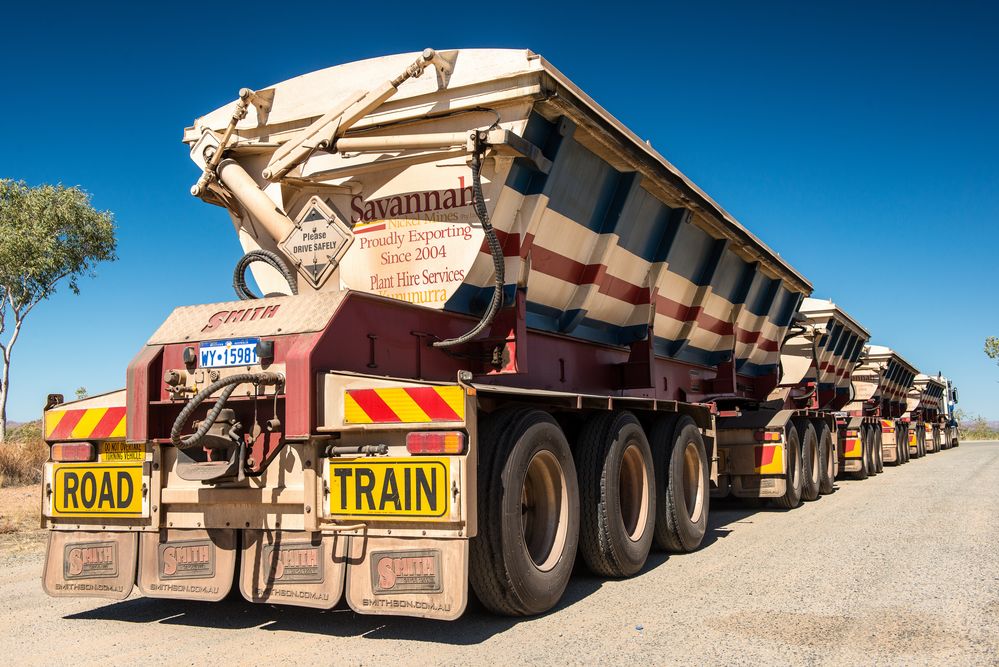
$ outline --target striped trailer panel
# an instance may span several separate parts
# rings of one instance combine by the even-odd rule
[[[817,369],[813,369],[810,379],[818,383],[818,409],[840,410],[850,400],[852,377],[864,348],[870,337],[868,331],[830,300],[806,298],[799,309],[799,314],[804,317],[807,325],[813,328]]]
[[[464,390],[459,386],[399,386],[361,389],[345,389],[344,394],[344,421],[348,424],[419,424],[464,422],[465,416],[465,403]]]
[[[919,373],[915,378],[909,395],[917,398],[916,408],[921,419],[927,422],[936,421],[938,417],[944,414],[944,385],[938,378]]]
[[[864,415],[891,418],[899,417],[915,408],[918,401],[913,403],[909,396],[909,390],[917,373],[916,369],[896,352],[884,346],[866,345],[861,355],[859,364],[852,374],[853,394],[853,401],[845,407],[846,411],[859,416]]]

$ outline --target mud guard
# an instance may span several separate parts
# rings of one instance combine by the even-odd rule
[[[132,532],[89,531],[50,531],[42,580],[43,588],[48,595],[56,597],[99,597],[123,601],[132,591],[135,578],[138,546],[138,535]]]
[[[468,588],[468,539],[363,538],[351,537],[350,544],[347,577],[347,601],[354,611],[365,614],[400,615],[446,620],[454,620],[461,616],[467,604]]]
[[[138,575],[138,586],[141,592],[148,597],[205,601],[219,601],[225,598],[231,589],[235,571],[236,555],[236,530],[226,529],[198,530],[176,529],[164,529],[159,531],[144,533],[140,539],[140,559]]]
[[[347,537],[295,531],[244,530],[240,587],[242,595],[250,602],[292,605],[324,609],[330,609],[340,601],[343,593],[346,564]]]

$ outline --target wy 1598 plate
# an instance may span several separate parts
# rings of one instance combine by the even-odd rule
[[[447,516],[449,510],[450,490],[450,463],[447,457],[421,457],[404,458],[370,458],[347,460],[329,459],[330,513],[335,516],[413,518],[439,518]]]
[[[243,338],[215,341],[208,341],[200,343],[199,356],[199,366],[203,368],[212,368],[247,365],[253,365],[259,363],[256,349],[259,339],[253,338]]]

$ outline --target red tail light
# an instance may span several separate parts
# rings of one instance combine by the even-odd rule
[[[53,461],[62,462],[78,462],[91,461],[94,456],[94,448],[92,444],[88,442],[82,443],[60,443],[54,444],[51,448],[51,456]]]
[[[464,452],[465,442],[465,434],[458,431],[419,431],[407,433],[406,446],[409,453],[414,454],[460,454]]]

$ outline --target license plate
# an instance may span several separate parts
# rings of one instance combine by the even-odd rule
[[[336,459],[329,459],[330,511],[332,515],[365,517],[380,516],[438,518],[448,515],[450,492],[450,463],[448,458],[419,457],[415,458],[371,458],[340,461]]]
[[[142,464],[115,463],[67,464],[54,463],[52,470],[52,516],[119,517],[143,517],[143,489],[144,477]]]
[[[258,364],[258,359],[256,349],[259,339],[251,338],[214,341],[209,341],[200,343],[199,366],[205,368],[212,368]]]

